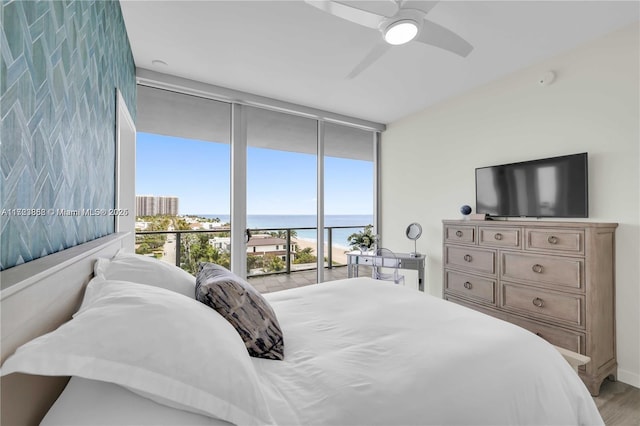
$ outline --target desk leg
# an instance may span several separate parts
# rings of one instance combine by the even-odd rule
[[[348,274],[348,278],[358,277],[358,272],[359,274],[358,268],[358,264],[354,264],[352,263],[347,265],[348,269],[347,268]]]
[[[418,290],[424,292],[424,267],[420,267],[418,271]]]

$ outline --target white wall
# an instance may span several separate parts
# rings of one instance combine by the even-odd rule
[[[403,234],[407,224],[418,220],[425,230],[418,244],[418,250],[428,254],[427,284],[430,294],[442,296],[442,251],[441,220],[460,218],[459,207],[464,204],[475,205],[475,167],[485,166],[583,152],[589,152],[590,221],[619,222],[616,237],[616,310],[619,380],[640,387],[640,156],[639,143],[640,53],[639,25],[634,25],[556,57],[510,75],[390,124],[382,136],[381,155],[381,198],[382,239],[385,246],[401,251],[412,251],[412,245]],[[538,79],[546,70],[554,70],[558,76],[553,84],[545,87],[538,85]]]

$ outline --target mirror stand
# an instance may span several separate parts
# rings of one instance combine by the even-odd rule
[[[410,257],[416,257],[414,258],[420,257],[420,253],[417,252],[417,239],[421,236],[422,232],[422,228],[420,224],[416,222],[410,224],[406,229],[406,234],[407,238],[414,241],[414,252],[409,253]]]

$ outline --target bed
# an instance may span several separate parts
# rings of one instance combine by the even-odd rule
[[[275,424],[279,425],[538,424],[604,424],[590,395],[574,370],[552,346],[526,330],[466,308],[392,283],[363,278],[335,281],[263,295],[266,303],[274,311],[283,339],[283,360],[250,356],[238,330],[218,312],[190,295],[196,283],[174,270],[138,270],[134,254],[114,275],[96,273],[87,288],[82,305],[72,319],[54,332],[27,343],[2,365],[2,376],[19,372],[37,375],[73,376],[44,418],[43,425],[177,425]]]

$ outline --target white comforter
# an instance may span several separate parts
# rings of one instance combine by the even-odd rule
[[[258,359],[254,362],[265,388],[273,416],[279,424],[328,425],[375,425],[451,424],[496,425],[532,424],[550,425],[603,424],[602,420],[589,393],[575,372],[551,345],[524,329],[440,299],[386,282],[360,278],[326,283],[266,295],[278,316],[285,338],[285,360],[281,362]]]
[[[387,282],[358,278],[288,290],[266,295],[277,315],[285,336],[285,361],[276,361],[253,358],[272,415],[278,425],[515,425],[525,424],[554,425],[603,424],[592,398],[575,372],[552,346],[524,329],[440,299]],[[159,405],[117,385],[74,377],[42,423],[48,425],[223,425],[227,422]]]

